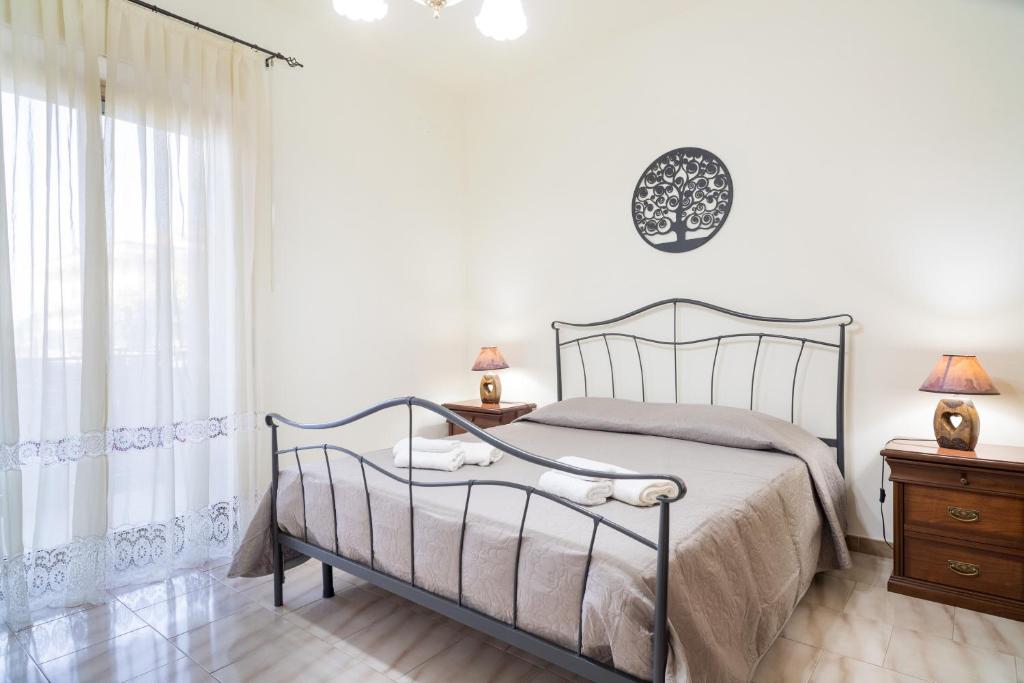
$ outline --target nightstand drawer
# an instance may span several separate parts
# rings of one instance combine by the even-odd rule
[[[483,429],[487,429],[508,424],[520,417],[531,412],[536,409],[536,404],[528,403],[517,403],[485,404],[472,400],[443,404],[443,406],[462,418]],[[462,434],[466,431],[452,422],[448,422],[448,435]]]
[[[1021,557],[959,544],[929,540],[908,536],[905,540],[905,575],[913,579],[1016,600],[1024,600],[1024,562]]]
[[[1020,498],[916,485],[907,485],[904,490],[904,521],[906,529],[1009,547],[1024,548],[1024,498]]]
[[[903,462],[889,459],[893,480],[911,484],[924,484],[970,491],[989,491],[1010,494],[1020,494],[1024,489],[1024,477],[1003,472],[980,469],[973,466],[953,467],[946,465]]]
[[[488,428],[498,426],[502,424],[501,418],[492,416],[481,415],[477,416],[472,416],[470,419],[474,424],[483,428]]]
[[[485,429],[501,425],[503,421],[499,417],[477,414],[464,414],[460,415],[477,426]],[[461,427],[452,426],[452,433],[457,434],[466,433]]]

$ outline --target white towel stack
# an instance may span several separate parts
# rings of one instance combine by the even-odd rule
[[[666,480],[640,479],[606,479],[576,475],[551,470],[540,477],[539,489],[584,505],[594,505],[602,503],[609,497],[634,506],[650,506],[656,504],[659,496],[671,497],[677,495],[677,486],[673,482]],[[575,467],[594,471],[623,474],[636,474],[635,471],[609,464],[578,457],[569,456],[558,459],[561,463]],[[601,500],[596,500],[606,489],[610,489]],[[574,479],[574,483],[563,482],[561,478]],[[557,479],[548,475],[558,475]],[[583,502],[594,500],[598,502]]]
[[[502,452],[485,443],[469,442],[413,437],[411,441],[412,468],[446,471],[455,471],[465,465],[489,466],[502,458]],[[410,467],[410,442],[408,438],[403,438],[393,447],[394,463],[396,467],[406,468]]]
[[[488,466],[499,461],[504,456],[503,452],[483,442],[452,442],[459,444],[464,452],[465,461],[465,465]]]
[[[614,479],[612,497],[622,502],[636,506],[649,506],[657,504],[659,496],[673,497],[677,494],[677,487],[675,483],[667,480],[645,479]],[[638,474],[635,471],[609,464],[578,457],[568,456],[558,460],[562,463],[580,468],[619,474]]]
[[[422,451],[412,451],[412,468],[446,471],[455,471],[461,468],[465,462],[460,450],[448,452]],[[396,467],[408,468],[410,460],[408,451],[395,452],[394,463]]]

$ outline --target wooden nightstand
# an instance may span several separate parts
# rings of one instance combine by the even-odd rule
[[[1024,447],[978,445],[976,451],[966,452],[941,448],[931,440],[893,440],[880,452],[891,468],[890,480],[894,483],[894,570],[887,587],[891,591],[1024,621]]]
[[[504,402],[497,404],[485,404],[478,400],[468,400],[443,404],[444,407],[476,425],[483,428],[488,428],[507,424],[518,418],[531,412],[537,408],[535,403]],[[448,421],[448,435],[463,434],[464,430]]]

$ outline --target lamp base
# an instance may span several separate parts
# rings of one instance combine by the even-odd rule
[[[480,394],[481,402],[487,404],[496,404],[500,403],[501,391],[501,385],[500,378],[495,374],[486,374],[482,376],[480,383]]]
[[[973,451],[977,444],[980,433],[980,418],[972,400],[948,399],[941,399],[937,405],[933,420],[933,426],[936,440],[941,447],[954,450],[967,451]],[[960,416],[959,424],[955,426],[951,420],[952,416]]]

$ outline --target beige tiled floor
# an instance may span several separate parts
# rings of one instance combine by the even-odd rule
[[[854,552],[854,568],[819,575],[771,650],[766,654],[753,677],[756,683],[919,683],[923,680],[938,683],[1024,683],[1024,623],[886,592],[885,583],[892,569],[891,561]]]
[[[320,564],[309,562],[288,572],[283,609],[272,607],[272,587],[267,579],[226,579],[226,567],[186,572],[166,582],[114,590],[106,604],[40,613],[30,626],[13,633],[0,625],[0,681],[130,681],[144,682],[235,681],[336,681],[340,683],[562,683],[581,679],[467,629],[454,622],[337,573],[335,598],[320,599]],[[886,593],[884,583],[892,563],[857,553],[853,569],[820,575],[755,673],[754,681],[795,683],[888,682],[1024,683],[1024,624]]]

